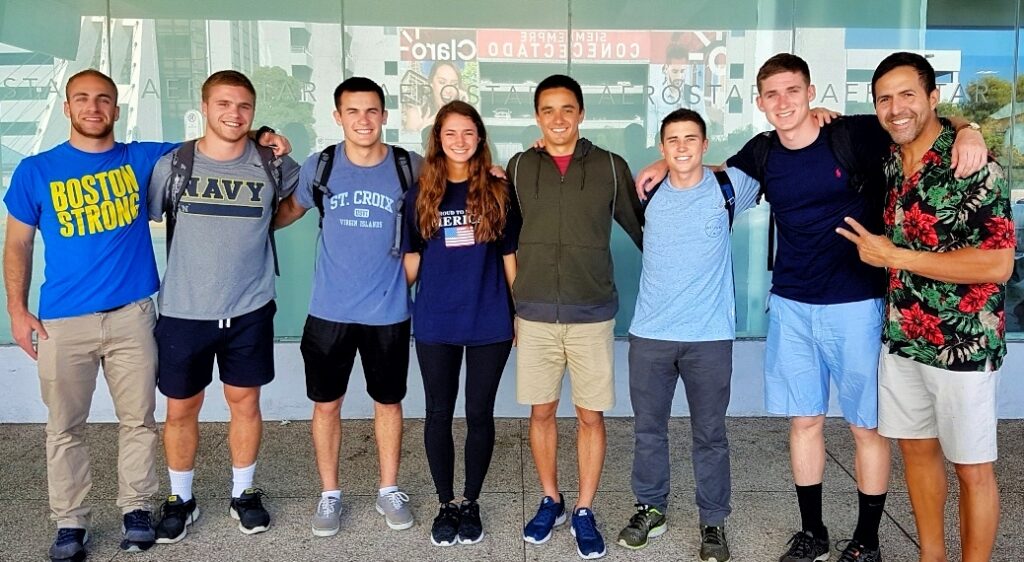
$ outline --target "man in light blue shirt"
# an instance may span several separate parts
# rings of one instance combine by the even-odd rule
[[[693,457],[702,542],[700,560],[729,560],[729,554],[724,532],[725,518],[730,514],[730,469],[725,417],[730,397],[733,340],[735,336],[735,304],[730,235],[732,216],[755,205],[760,184],[735,168],[716,174],[703,166],[702,158],[708,147],[705,122],[698,113],[686,108],[671,112],[661,123],[661,150],[670,171],[660,188],[648,198],[645,218],[643,266],[634,319],[630,329],[629,371],[631,400],[635,417],[635,453],[631,484],[637,499],[637,512],[619,535],[618,544],[632,549],[646,547],[648,537],[660,535],[667,529],[665,516],[669,491],[668,422],[677,379],[682,376],[690,409],[693,440]]]

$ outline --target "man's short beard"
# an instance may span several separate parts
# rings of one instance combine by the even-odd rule
[[[98,140],[104,139],[112,135],[113,129],[113,124],[108,124],[101,133],[98,134],[85,131],[80,127],[76,121],[72,120],[72,127],[78,134],[87,138]]]

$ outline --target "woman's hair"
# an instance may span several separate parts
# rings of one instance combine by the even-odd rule
[[[475,238],[476,242],[488,242],[496,240],[501,236],[507,220],[508,192],[504,180],[493,177],[490,173],[492,162],[482,118],[474,107],[463,101],[456,100],[446,104],[439,110],[432,127],[419,179],[419,193],[415,203],[420,234],[425,240],[430,238],[439,230],[440,214],[439,207],[445,192],[448,178],[447,159],[441,144],[441,131],[449,115],[462,115],[472,120],[478,132],[479,142],[473,155],[468,163],[468,177],[469,185],[466,208],[467,215],[474,222]]]

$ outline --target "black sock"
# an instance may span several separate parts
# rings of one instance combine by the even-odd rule
[[[796,486],[798,501],[802,522],[802,530],[812,533],[815,537],[822,538],[825,532],[825,527],[822,518],[822,484],[806,486]]]
[[[878,532],[881,518],[883,514],[887,494],[883,493],[879,495],[868,495],[858,490],[859,505],[858,522],[852,538],[868,549],[877,549],[879,545],[879,539]]]

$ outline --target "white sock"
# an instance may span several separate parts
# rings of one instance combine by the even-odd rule
[[[327,491],[322,491],[322,498],[326,498],[331,497],[335,498],[339,500],[341,499],[341,494],[340,490],[331,490]]]
[[[399,489],[397,485],[394,486],[390,486],[379,488],[379,496],[382,497],[394,492],[397,492]]]
[[[194,474],[194,470],[182,471],[176,471],[168,468],[171,491],[171,495],[175,495],[179,497],[182,502],[187,502],[192,499],[192,486]]]
[[[233,478],[232,495],[233,498],[239,498],[245,490],[252,487],[253,479],[256,466],[255,461],[251,466],[240,468],[232,467]]]

